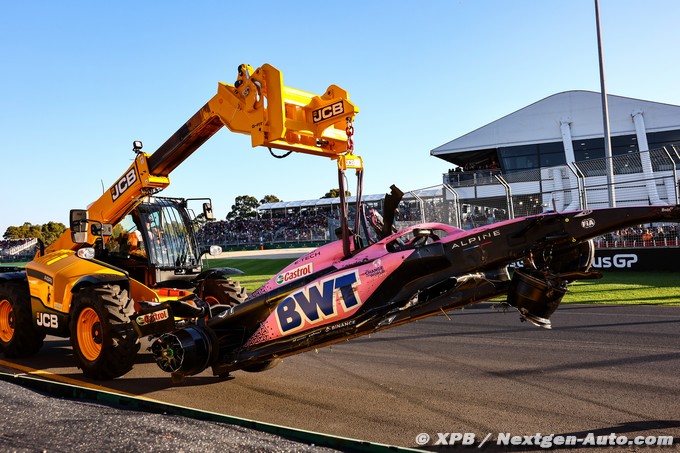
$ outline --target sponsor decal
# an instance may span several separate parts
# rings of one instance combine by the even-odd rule
[[[638,258],[636,254],[628,253],[630,254],[617,254],[612,257],[596,257],[593,261],[593,267],[596,268],[631,268],[633,264],[638,263]]]
[[[344,113],[343,101],[339,101],[328,106],[323,107],[319,109],[313,110],[312,114],[313,122],[315,124],[321,121],[340,115]]]
[[[356,324],[356,320],[347,320],[349,321],[341,322],[341,323],[326,327],[324,330],[325,333],[331,332],[336,330],[339,329],[352,326]]]
[[[313,272],[313,263],[308,263],[308,264],[293,269],[277,276],[276,279],[276,283],[279,285],[284,284],[310,274]]]
[[[357,269],[334,277],[315,282],[288,296],[276,307],[275,316],[280,331],[285,334],[294,332],[302,328],[306,325],[314,325],[333,319],[359,307],[362,303],[354,287],[361,283]]]
[[[365,275],[368,277],[376,277],[385,274],[385,270],[380,259],[373,261],[373,269],[369,269],[365,271]]]
[[[32,269],[27,269],[26,273],[28,277],[31,277],[39,279],[51,285],[53,284],[53,278],[50,276],[42,272]]]
[[[115,183],[111,189],[112,200],[115,201],[137,180],[137,176],[134,168],[133,168]]]
[[[304,256],[296,260],[294,263],[297,264],[313,259],[321,255],[321,251],[315,250]]]
[[[471,236],[452,242],[452,249],[463,247],[485,245],[493,241],[488,239],[492,239],[501,235],[501,230],[493,230],[495,231],[486,232],[475,236]]]
[[[58,322],[58,318],[56,314],[45,313],[43,312],[37,312],[37,319],[36,324],[41,327],[57,329],[59,328]]]
[[[264,285],[252,293],[250,294],[249,298],[251,298],[251,299],[259,296],[262,294],[263,294],[269,290],[269,289],[267,285]]]
[[[136,318],[136,321],[139,326],[143,326],[146,325],[165,320],[169,318],[169,313],[167,309],[165,309],[160,311],[141,315]]]
[[[588,218],[583,220],[582,219],[581,224],[582,228],[587,229],[594,227],[596,223],[594,219],[592,218]]]

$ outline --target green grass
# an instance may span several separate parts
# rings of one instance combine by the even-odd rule
[[[611,304],[644,304],[680,306],[680,273],[670,272],[610,272],[604,274],[604,278],[597,280],[585,280],[576,282],[569,286],[569,291],[562,301],[566,303]]]
[[[212,259],[208,261],[211,268],[220,267],[231,267],[244,271],[245,275],[231,277],[239,282],[250,293],[257,289],[293,261],[295,258],[280,258],[278,259]]]
[[[562,302],[567,303],[598,304],[645,304],[675,306],[680,306],[680,273],[670,272],[605,272],[603,279],[578,281],[568,286],[569,290]],[[209,267],[232,267],[244,271],[245,275],[235,277],[249,293],[254,291],[294,260],[290,258],[278,259],[209,259]],[[14,263],[3,263],[8,266]]]
[[[602,279],[577,281],[569,286],[569,290],[563,299],[563,303],[603,304],[644,304],[680,306],[680,273],[666,272],[607,272]],[[250,292],[254,291],[294,260],[292,259],[218,259],[210,261],[210,267],[232,267],[243,270],[247,274],[234,277]]]

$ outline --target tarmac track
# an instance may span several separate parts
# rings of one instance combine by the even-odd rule
[[[544,330],[519,322],[516,312],[498,312],[487,303],[451,313],[450,318],[441,315],[323,349],[287,358],[277,368],[261,373],[235,372],[232,380],[221,380],[206,372],[177,385],[144,354],[133,370],[123,377],[106,383],[88,381],[74,367],[68,341],[50,338],[37,356],[11,362],[58,375],[60,379],[71,379],[166,402],[313,431],[393,445],[416,447],[415,436],[425,432],[434,440],[438,432],[475,433],[478,440],[491,433],[494,440],[500,432],[515,435],[551,434],[585,436],[588,432],[597,435],[674,436],[676,445],[680,439],[680,307],[644,306],[562,305],[553,317],[554,330]],[[34,430],[41,430],[38,419]]]

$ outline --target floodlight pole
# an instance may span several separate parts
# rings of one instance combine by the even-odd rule
[[[608,105],[605,81],[604,66],[601,32],[600,25],[599,0],[595,0],[595,10],[597,34],[599,61],[600,81],[602,102],[603,124],[603,132],[607,178],[610,207],[616,207],[616,197],[614,183],[613,163],[609,125],[609,118]]]

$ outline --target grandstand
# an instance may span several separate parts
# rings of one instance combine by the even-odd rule
[[[20,261],[25,259],[34,255],[38,242],[36,238],[22,238],[20,239],[12,239],[0,240],[0,261]]]
[[[485,170],[475,170],[489,177],[474,176],[471,182],[446,180],[444,184],[404,192],[396,219],[398,228],[405,227],[415,223],[434,222],[446,223],[463,229],[469,229],[512,218],[555,210],[572,210],[603,207],[601,198],[607,191],[606,181],[603,175],[606,159],[590,159],[589,161],[538,169],[505,173],[495,170],[492,175]],[[258,209],[257,217],[249,220],[215,222],[206,224],[199,232],[199,239],[208,244],[221,245],[224,249],[274,247],[314,246],[336,239],[335,230],[339,226],[340,198],[270,203],[263,204]],[[677,145],[645,152],[651,163],[651,172],[642,171],[640,153],[632,153],[612,159],[617,193],[626,194],[626,205],[650,205],[649,190],[651,182],[662,204],[680,204],[676,188],[678,179],[677,171],[680,166],[680,149]],[[595,245],[602,248],[680,247],[679,231],[676,224],[645,225],[616,232],[598,239]],[[385,194],[362,196],[362,202],[365,210],[375,209],[382,213]],[[349,215],[353,219],[357,197],[348,197]],[[524,189],[524,194],[512,191],[518,184]]]

